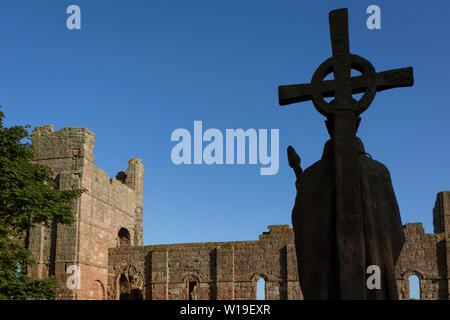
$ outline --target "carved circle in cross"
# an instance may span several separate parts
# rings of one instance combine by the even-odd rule
[[[334,66],[336,62],[336,58],[332,57],[323,62],[317,69],[314,74],[311,81],[312,95],[314,105],[320,113],[327,117],[333,115],[336,109],[349,109],[353,111],[358,115],[365,111],[371,104],[376,94],[377,89],[376,74],[374,67],[369,61],[357,55],[349,54],[351,68],[361,72],[359,85],[362,84],[365,89],[365,93],[360,100],[356,100],[352,97],[350,92],[347,98],[351,102],[342,106],[334,101],[328,102],[324,100],[322,93],[324,90],[323,82],[325,77],[334,71]],[[335,81],[332,81],[332,89],[335,90],[339,84]],[[354,89],[353,84],[352,84],[350,89]],[[349,82],[353,79],[350,77]]]

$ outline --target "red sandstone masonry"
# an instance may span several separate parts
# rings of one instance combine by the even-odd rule
[[[298,299],[302,297],[298,285],[295,255],[293,245],[293,231],[286,225],[268,227],[271,232],[261,235],[259,241],[215,242],[148,246],[137,248],[118,248],[109,250],[110,261],[108,285],[111,298],[120,298],[118,279],[122,271],[130,265],[135,266],[145,279],[145,299],[189,299],[188,281],[193,280],[197,282],[197,299],[242,299],[247,300],[256,298],[256,283],[261,276],[266,280],[266,298],[271,299]]]
[[[258,241],[219,242],[145,246],[137,248],[119,248],[109,249],[108,290],[110,299],[120,299],[120,284],[118,280],[123,270],[130,266],[135,266],[144,280],[143,299],[163,299],[176,300],[189,298],[189,281],[197,281],[196,299],[204,300],[215,299],[239,299],[247,300],[256,298],[256,281],[261,277],[265,278],[266,299],[303,299],[298,280],[293,230],[287,225],[268,226],[270,231],[263,233]],[[449,299],[449,280],[447,276],[447,267],[449,235],[444,233],[432,234],[425,234],[421,223],[405,224],[406,242],[396,267],[397,280],[400,299],[409,299],[409,276],[414,274],[420,277],[421,299]]]
[[[29,247],[33,256],[38,262],[37,266],[29,271],[31,275],[45,278],[55,274],[59,280],[61,288],[65,288],[66,281],[69,275],[65,272],[70,265],[79,265],[81,270],[81,289],[69,291],[68,298],[83,299],[101,299],[106,297],[108,255],[107,249],[118,245],[118,233],[121,228],[127,229],[130,235],[130,245],[143,245],[142,215],[143,167],[140,159],[130,159],[125,182],[109,178],[106,173],[94,165],[94,134],[85,128],[73,128],[65,127],[55,132],[52,126],[35,127],[32,133],[32,143],[36,153],[35,162],[49,167],[53,170],[59,189],[86,188],[87,192],[83,194],[74,206],[75,223],[71,226],[55,225],[49,228],[37,226],[30,231]]]

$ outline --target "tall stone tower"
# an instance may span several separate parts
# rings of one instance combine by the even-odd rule
[[[446,262],[446,271],[445,269],[447,280],[447,291],[448,295],[447,299],[450,299],[450,191],[443,191],[438,193],[436,199],[435,206],[433,210],[433,215],[434,233],[444,233],[444,238],[442,248],[441,250],[443,251],[442,255]]]
[[[74,299],[102,299],[107,298],[108,248],[123,246],[143,246],[142,208],[143,198],[143,166],[140,160],[135,158],[129,160],[127,172],[121,172],[116,179],[109,178],[106,173],[94,165],[94,133],[85,128],[64,127],[56,132],[52,125],[35,128],[32,133],[32,144],[36,153],[35,162],[49,167],[53,170],[58,189],[63,190],[78,188],[85,188],[86,190],[74,205],[73,210],[75,221],[72,225],[51,224],[48,228],[42,225],[34,226],[30,231],[27,243],[37,264],[29,271],[30,275],[42,278],[54,275],[59,279],[60,287],[67,289],[65,298]]]

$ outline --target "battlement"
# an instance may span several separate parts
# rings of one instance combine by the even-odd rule
[[[288,225],[270,225],[267,227],[269,231],[268,232],[264,232],[259,236],[259,240],[263,240],[284,239],[293,239],[294,233],[293,234],[293,229]]]
[[[409,234],[415,233],[420,234],[425,234],[424,228],[422,223],[407,223],[403,226],[405,231],[405,232]]]
[[[95,134],[85,127],[80,128],[78,127],[63,127],[59,130],[55,131],[54,129],[54,125],[44,125],[42,126],[37,126],[33,129],[32,134],[33,135],[39,135],[60,134],[64,134],[76,136],[81,134],[85,134],[85,133],[89,135],[95,136]]]
[[[93,152],[95,144],[95,134],[86,128],[68,127],[63,127],[59,130],[55,131],[53,125],[36,126],[31,134],[32,140],[32,145],[35,152],[35,162],[50,167],[56,175],[66,172],[84,172],[97,177],[94,179],[97,185],[105,185],[109,184],[117,193],[127,193],[123,186],[126,186],[142,197],[143,187],[143,176],[144,170],[141,160],[137,158],[132,158],[128,160],[128,166],[125,172],[120,172],[120,179],[109,178],[105,172],[94,165],[94,156]],[[83,179],[83,187],[90,187],[91,181]],[[111,198],[115,198],[123,202],[120,195]],[[104,198],[105,194],[100,194],[99,197]],[[103,189],[109,194],[109,189]]]
[[[47,160],[60,158],[61,159],[66,159],[71,158],[76,159],[83,158],[93,163],[94,159],[93,151],[95,143],[95,134],[86,128],[68,127],[63,127],[59,130],[55,131],[53,125],[47,125],[35,127],[31,134],[32,144],[35,151],[35,160]]]
[[[419,240],[425,242],[435,242],[443,240],[445,237],[443,233],[435,233],[431,234],[425,233],[425,231],[422,223],[408,223],[403,226],[403,227],[406,238],[414,241]]]

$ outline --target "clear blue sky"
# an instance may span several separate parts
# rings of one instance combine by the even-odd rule
[[[396,89],[378,93],[370,109],[364,113],[359,133],[369,154],[389,167],[404,223],[423,222],[427,233],[433,232],[432,211],[437,191],[450,190],[450,172],[449,123],[450,119],[449,78],[449,1],[443,1],[305,1],[171,1],[92,1],[26,1],[1,1],[0,8],[0,102],[6,115],[6,125],[24,124],[87,127],[96,134],[95,159],[97,165],[113,177],[127,166],[127,158],[140,157],[145,166],[144,215],[145,244],[242,240],[256,239],[270,224],[290,224],[295,195],[294,175],[287,163],[285,148],[291,143],[300,155],[304,168],[320,159],[324,143],[328,138],[322,117],[309,102],[280,108],[277,101],[277,85],[309,82],[314,71],[331,53],[328,20],[328,11],[341,7],[349,7],[350,39],[351,51],[370,60],[378,71],[414,66],[415,87]],[[277,175],[261,177],[258,165],[175,166],[171,161],[171,132],[177,128],[186,128],[193,132],[193,120],[202,120],[204,128],[217,128],[225,132],[226,128],[275,128],[280,130],[280,168]],[[66,27],[66,9],[71,3],[81,6],[82,29],[70,31]],[[367,30],[365,9],[373,3],[381,7],[381,30]]]

